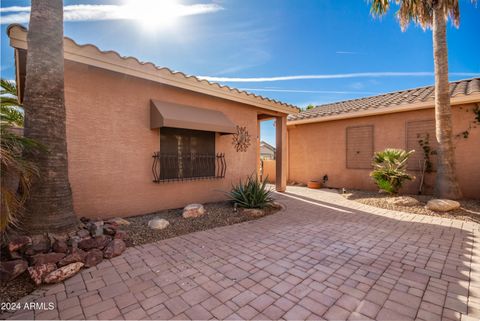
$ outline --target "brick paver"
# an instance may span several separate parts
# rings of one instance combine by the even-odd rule
[[[325,190],[310,190],[298,187],[289,187],[286,193],[275,196],[286,208],[277,214],[254,221],[190,234],[154,243],[127,249],[124,255],[101,263],[58,285],[44,286],[19,302],[53,302],[55,310],[21,310],[1,316],[9,318],[120,319],[250,319],[403,320],[431,320],[480,319],[480,260],[479,225],[474,223],[391,211],[371,207],[347,200],[337,193]]]

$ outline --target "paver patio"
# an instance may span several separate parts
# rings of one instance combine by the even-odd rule
[[[55,302],[56,309],[49,311],[19,311],[7,317],[21,319],[86,319],[303,319],[352,320],[376,319],[381,320],[478,320],[480,316],[480,266],[479,225],[474,223],[384,210],[346,200],[338,194],[323,190],[310,190],[299,187],[289,187],[286,194],[276,194],[276,198],[285,206],[285,211],[259,220],[195,233],[129,249],[123,255],[86,270],[61,284],[45,287],[20,301]]]

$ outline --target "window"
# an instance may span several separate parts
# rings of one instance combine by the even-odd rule
[[[346,164],[347,168],[352,169],[372,169],[372,160],[374,151],[373,136],[374,127],[371,125],[363,126],[347,127],[346,132]]]
[[[415,150],[415,153],[410,158],[406,167],[410,170],[419,171],[423,169],[425,158],[425,152],[423,148],[420,144],[420,141],[427,142],[429,143],[423,147],[430,148],[429,158],[431,163],[431,170],[436,171],[436,159],[435,150],[437,149],[438,145],[435,138],[435,120],[423,120],[421,121],[411,121],[406,123],[406,148],[408,151]]]
[[[215,166],[218,155],[215,155],[215,133],[213,132],[163,127],[160,130],[160,152],[155,155],[158,155],[159,175],[158,180],[172,180],[211,177],[216,177]]]

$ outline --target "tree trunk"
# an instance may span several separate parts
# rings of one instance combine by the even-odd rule
[[[25,136],[34,139],[47,147],[48,151],[35,156],[33,159],[38,165],[40,177],[33,182],[30,196],[25,205],[25,214],[23,218],[23,226],[28,233],[35,234],[45,232],[58,232],[67,231],[75,227],[77,221],[73,209],[72,195],[68,177],[68,165],[66,135],[66,116],[64,96],[64,60],[63,37],[63,0],[31,0],[31,13],[27,41],[28,47],[26,71],[26,79],[24,99],[25,121]]]
[[[446,16],[438,3],[434,10],[432,31],[433,39],[434,60],[435,70],[435,109],[436,131],[436,138],[438,143],[437,158],[438,156],[437,171],[434,193],[436,197],[450,199],[457,199],[461,198],[461,192],[456,178],[454,149],[452,135],[452,115],[450,101],[450,92],[448,76],[448,56],[446,34]]]

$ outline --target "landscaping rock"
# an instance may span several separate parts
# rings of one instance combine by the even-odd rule
[[[0,262],[0,282],[4,283],[14,279],[15,278],[24,272],[28,268],[28,264],[27,261],[23,260],[14,260],[10,261],[6,261]]]
[[[95,266],[100,263],[103,259],[104,254],[101,250],[97,249],[92,249],[92,250],[88,252],[85,258],[85,262],[84,260],[85,265],[83,265],[87,268],[94,266]]]
[[[271,207],[275,209],[284,209],[284,206],[280,203],[276,201],[274,201],[271,203]]]
[[[81,238],[85,238],[90,236],[90,232],[89,231],[85,229],[83,229],[79,230],[76,234]]]
[[[117,232],[115,234],[114,238],[117,239],[125,240],[127,238],[128,234],[126,231],[122,230],[117,230]]]
[[[128,221],[122,218],[120,218],[116,217],[118,218],[113,218],[108,220],[109,223],[114,223],[121,226],[122,225],[128,225],[132,224]]]
[[[183,210],[183,214],[182,214],[184,218],[194,218],[203,216],[206,212],[204,206],[201,204],[189,204],[191,205],[187,205]]]
[[[67,240],[67,244],[71,247],[71,251],[72,251],[78,248],[78,243],[82,240],[79,236],[75,235],[71,237],[71,238]]]
[[[28,272],[32,280],[37,286],[41,284],[43,281],[46,275],[47,275],[55,270],[56,270],[57,266],[53,263],[46,263],[48,264],[43,264],[35,266],[29,267],[28,268]]]
[[[58,266],[60,267],[68,265],[73,263],[80,262],[84,262],[87,254],[86,252],[80,249],[75,249],[72,253],[68,255],[64,258],[58,262]]]
[[[23,249],[23,248],[32,243],[32,239],[30,237],[26,236],[18,236],[11,240],[10,241],[8,244],[8,249],[10,253]]]
[[[427,202],[426,208],[430,210],[435,211],[445,212],[453,210],[460,208],[460,203],[456,201],[444,199],[433,199]]]
[[[37,254],[33,256],[30,257],[30,261],[31,265],[40,265],[49,263],[53,263],[55,264],[65,257],[66,256],[64,253],[60,253],[50,252],[52,253],[42,254]]]
[[[50,273],[44,278],[44,282],[48,284],[57,283],[69,278],[77,273],[84,265],[85,264],[81,262],[77,262],[62,267]]]
[[[97,247],[97,242],[94,238],[90,237],[84,239],[79,242],[78,243],[78,247],[83,250],[87,251],[89,250]]]
[[[400,196],[398,197],[386,198],[387,203],[394,205],[400,206],[404,206],[408,207],[411,206],[415,206],[419,204],[420,202],[416,199],[412,197],[408,196]]]
[[[103,235],[103,231],[104,223],[103,221],[96,221],[94,222],[90,222],[88,226],[90,232],[93,237]]]
[[[112,225],[105,225],[103,229],[103,233],[107,235],[114,236],[116,232],[116,228]]]
[[[249,216],[254,217],[260,217],[265,215],[264,211],[260,209],[244,209],[243,212],[244,213]]]
[[[95,237],[96,244],[96,248],[103,250],[112,240],[112,236],[102,235],[100,236]]]
[[[56,239],[52,246],[52,250],[55,252],[60,253],[67,253],[68,251],[68,245],[66,240],[60,240]]]
[[[109,259],[120,255],[125,251],[126,247],[126,245],[124,241],[120,239],[114,239],[114,240],[110,242],[107,246],[104,251],[104,258],[105,258]]]
[[[153,219],[148,222],[148,226],[152,229],[160,229],[160,230],[165,228],[169,226],[170,223],[167,220],[163,219]]]
[[[31,250],[35,253],[46,253],[50,250],[51,244],[50,238],[46,235],[34,235],[36,236],[32,236],[32,243]]]

